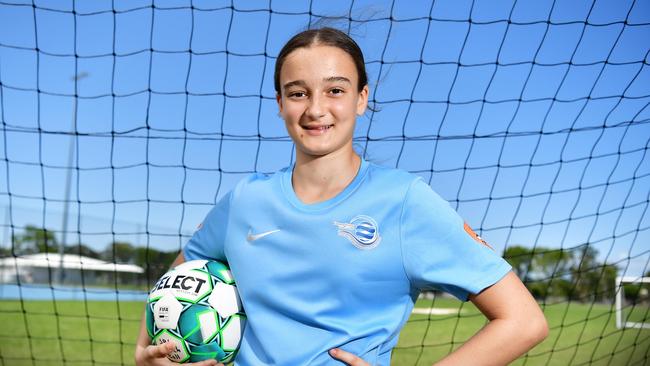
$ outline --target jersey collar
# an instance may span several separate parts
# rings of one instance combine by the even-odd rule
[[[282,172],[282,190],[284,195],[293,206],[303,211],[312,212],[323,211],[336,205],[347,198],[351,194],[353,193],[363,180],[368,169],[369,164],[361,157],[361,163],[354,179],[346,188],[334,197],[322,202],[311,204],[304,204],[296,195],[292,185],[292,177],[295,164],[294,163]]]

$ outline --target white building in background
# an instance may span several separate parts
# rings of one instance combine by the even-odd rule
[[[120,283],[136,283],[140,274],[144,273],[144,268],[131,264],[116,264],[93,258],[72,254],[44,253],[38,253],[24,256],[0,258],[0,283],[23,283],[50,284],[59,282],[59,271],[62,264],[64,272],[64,284],[86,284],[90,285],[105,282],[113,282],[116,275]]]

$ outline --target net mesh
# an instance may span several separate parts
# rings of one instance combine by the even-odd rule
[[[145,289],[162,273],[212,205],[240,179],[253,172],[273,172],[293,162],[293,146],[277,113],[272,71],[280,48],[292,34],[311,26],[330,25],[349,32],[364,50],[374,108],[357,121],[355,146],[368,160],[419,174],[465,218],[475,231],[506,257],[545,311],[551,330],[546,341],[518,360],[517,364],[585,364],[648,365],[650,330],[615,328],[616,276],[648,276],[650,168],[647,152],[650,139],[650,67],[650,4],[646,1],[320,1],[170,1],[89,1],[0,1],[0,205],[4,206],[0,300],[0,363],[8,365],[81,364],[131,364]],[[430,364],[464,343],[486,320],[473,306],[434,292],[420,298],[393,354],[393,364]],[[628,288],[624,295],[637,321],[648,322],[648,292]],[[89,270],[70,269],[83,261]],[[106,270],[107,262],[125,265]]]

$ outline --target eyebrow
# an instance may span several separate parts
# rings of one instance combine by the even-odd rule
[[[323,81],[328,82],[344,82],[352,85],[351,80],[347,78],[342,76],[332,76],[330,77],[323,78]],[[283,85],[283,89],[286,89],[295,86],[306,86],[306,82],[303,80],[294,80],[296,81],[291,81],[286,83]]]
[[[350,80],[348,78],[341,76],[331,76],[333,77],[328,77],[323,79],[324,81],[329,82],[345,82],[349,84],[352,84]]]

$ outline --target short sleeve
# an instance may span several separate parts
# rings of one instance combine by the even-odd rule
[[[232,192],[230,192],[221,198],[219,202],[209,211],[203,222],[183,248],[183,254],[186,260],[205,259],[211,259],[225,261],[224,249],[224,245],[227,232],[228,223]]]
[[[479,237],[475,234],[450,205],[430,188],[422,179],[413,182],[405,199],[401,219],[401,239],[404,267],[413,287],[421,290],[434,288],[450,293],[462,301],[467,301],[469,294],[476,294],[497,282],[511,270],[511,266]]]

